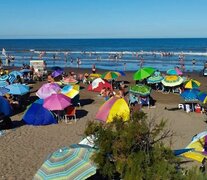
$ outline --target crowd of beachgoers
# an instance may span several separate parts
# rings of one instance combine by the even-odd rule
[[[166,72],[161,72],[152,68],[141,66],[137,72],[111,71],[106,71],[97,69],[94,63],[90,69],[73,68],[63,68],[56,66],[49,69],[45,63],[42,72],[32,66],[26,65],[19,67],[1,68],[0,85],[1,97],[7,100],[14,111],[5,115],[2,111],[1,116],[1,129],[13,129],[12,131],[8,130],[4,131],[0,139],[2,145],[8,144],[10,147],[8,151],[1,150],[2,161],[4,166],[11,170],[11,172],[4,170],[0,173],[4,178],[25,177],[19,174],[18,169],[21,173],[26,172],[26,177],[33,177],[36,172],[44,161],[47,155],[65,145],[79,142],[83,133],[88,120],[95,120],[95,115],[100,109],[101,105],[113,98],[120,98],[125,100],[129,108],[129,112],[139,111],[142,110],[147,113],[159,113],[160,118],[169,118],[172,130],[177,132],[177,136],[182,137],[172,148],[184,148],[191,137],[205,130],[206,108],[207,97],[204,98],[206,89],[206,77],[191,73],[185,74],[182,69],[178,67],[174,67]],[[27,118],[28,109],[39,99],[44,99],[43,106],[53,114],[55,121],[48,123],[48,126],[42,126],[46,122],[30,122]],[[57,104],[52,103],[46,104],[46,99],[55,94],[61,94],[67,103],[59,109],[54,108]],[[23,167],[19,166],[15,169],[17,161],[20,161],[19,156],[23,157],[27,152],[27,147],[30,152],[29,155],[33,157],[22,162],[30,163],[33,159],[32,168],[29,170],[24,163],[20,163]],[[77,122],[70,120],[71,125],[63,122],[68,122],[67,114],[72,106],[76,111],[75,118]],[[17,86],[26,88],[19,92],[13,92],[13,86]],[[15,150],[17,154],[14,159],[8,158]],[[191,96],[184,93],[196,93]],[[177,109],[175,114],[172,109]],[[26,149],[22,150],[21,145]],[[39,154],[34,160],[34,156]],[[180,119],[177,118],[179,113]],[[107,122],[107,118],[103,121]],[[23,138],[18,140],[18,137]],[[37,116],[38,114],[32,115]]]

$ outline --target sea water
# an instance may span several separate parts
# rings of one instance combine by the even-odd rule
[[[118,70],[135,71],[142,66],[148,66],[164,71],[173,68],[177,66],[181,68],[181,64],[184,64],[185,71],[194,71],[192,70],[200,71],[202,70],[207,59],[207,38],[186,38],[184,39],[181,38],[177,39],[7,39],[0,40],[0,50],[4,48],[7,56],[13,56],[15,57],[14,61],[11,61],[10,65],[18,66],[22,66],[22,64],[29,64],[29,60],[36,60],[40,59],[45,60],[48,67],[56,66],[67,67],[72,67],[91,68],[94,63],[98,69],[99,68],[109,70]],[[5,65],[6,59],[4,55],[0,55]],[[195,65],[191,64],[193,59],[195,59]],[[78,65],[77,60],[81,60],[81,64]]]

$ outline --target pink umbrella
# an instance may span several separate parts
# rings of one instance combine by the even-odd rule
[[[44,99],[48,97],[53,94],[57,94],[61,89],[56,83],[45,83],[47,84],[43,84],[39,90],[38,90],[36,94],[39,98]]]
[[[71,99],[68,97],[62,94],[52,94],[52,95],[48,97],[44,100],[43,107],[49,110],[63,110],[70,105],[71,105]]]

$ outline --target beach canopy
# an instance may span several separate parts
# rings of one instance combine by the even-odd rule
[[[207,103],[207,92],[200,92],[198,95],[198,100],[205,104]]]
[[[55,83],[45,83],[47,84],[43,84],[40,88],[36,93],[36,94],[39,98],[44,99],[48,97],[53,94],[57,94],[61,89],[59,85]]]
[[[191,148],[192,150],[181,155],[187,158],[189,158],[195,160],[199,162],[202,162],[204,158],[207,158],[207,131],[205,131],[203,132],[198,134],[193,137],[191,142],[190,143],[186,148],[186,149],[190,149]]]
[[[6,86],[7,90],[8,88],[9,90],[8,94],[19,95],[23,95],[28,93],[29,91],[29,86],[21,84],[15,83],[16,84],[11,84]]]
[[[136,84],[138,85],[131,86],[129,91],[132,93],[139,94],[137,95],[144,96],[148,96],[150,94],[151,90],[151,88],[149,86],[141,84]]]
[[[9,89],[8,89],[4,87],[0,87],[0,96],[3,96],[9,92]]]
[[[134,77],[133,75],[134,80],[142,80],[149,77],[150,76],[155,72],[155,69],[150,67],[146,67],[139,69],[134,75]]]
[[[182,75],[183,74],[181,70],[178,68],[174,68],[176,69],[171,69],[167,70],[166,74],[167,73],[169,75]]]
[[[198,95],[200,91],[197,89],[186,89],[185,91],[180,94],[182,98],[186,101],[198,101]]]
[[[0,97],[0,113],[4,114],[6,116],[11,116],[13,113],[13,109],[10,104],[8,100],[5,98],[1,96]]]
[[[96,78],[98,79],[93,80],[91,84],[89,84],[88,89],[88,91],[101,92],[102,89],[105,88],[109,88],[111,91],[113,89],[111,83],[107,82],[107,81],[100,78]]]
[[[63,110],[67,107],[71,105],[71,99],[65,95],[60,93],[61,94],[53,94],[45,99],[44,100],[43,107],[49,110]]]
[[[43,101],[42,99],[38,99],[30,106],[24,114],[22,119],[26,124],[31,125],[37,126],[42,125],[56,124],[57,122],[57,121],[54,116],[50,111],[43,107]]]
[[[147,83],[149,84],[153,84],[160,83],[164,78],[163,77],[159,75],[160,76],[152,76],[147,79]]]
[[[120,73],[113,71],[107,71],[109,72],[104,72],[106,73],[102,74],[101,78],[104,79],[108,80],[117,79],[120,75]]]
[[[130,116],[130,110],[128,105],[125,99],[123,98],[117,97],[119,96],[115,96],[113,97],[112,97],[103,104],[99,109],[96,115],[95,119],[100,120],[100,121],[108,123],[113,121],[113,119],[117,117],[117,118],[121,118],[125,121],[129,120]]]
[[[175,75],[167,75],[167,77],[166,75],[162,81],[161,81],[164,86],[170,87],[174,87],[179,85],[183,83],[183,78],[179,76]]]
[[[64,179],[79,180],[86,179],[90,177],[96,173],[96,167],[90,159],[96,150],[90,146],[78,144],[74,144],[67,147],[63,148],[56,151],[52,153],[39,169],[35,175],[33,179],[36,180],[45,179],[49,180],[60,179]]]
[[[195,80],[191,79],[188,81],[186,81],[185,86],[185,88],[189,89],[198,88],[200,87],[201,83]]]

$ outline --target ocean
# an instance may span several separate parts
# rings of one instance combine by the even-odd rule
[[[141,67],[153,67],[162,71],[168,70],[177,66],[181,68],[185,71],[200,71],[202,70],[207,59],[207,38],[189,38],[181,39],[183,38],[176,39],[171,39],[7,39],[0,40],[0,49],[5,49],[7,56],[14,57],[14,60],[11,60],[10,65],[18,66],[22,66],[22,64],[29,64],[30,60],[36,60],[40,59],[45,60],[48,67],[56,66],[67,67],[78,67],[77,61],[79,58],[80,62],[79,67],[84,68],[91,68],[94,63],[97,68],[108,70],[116,70],[135,71]],[[1,54],[0,56],[2,59],[4,64],[6,64],[6,60],[5,56]],[[192,62],[193,58],[195,63],[193,66]]]

